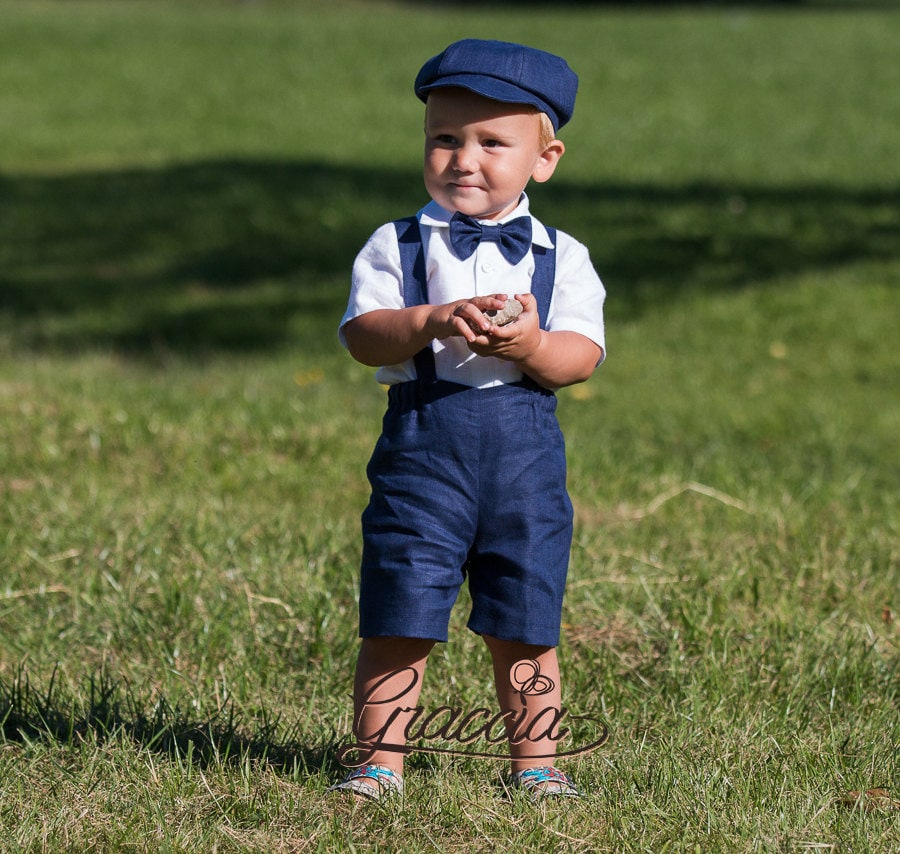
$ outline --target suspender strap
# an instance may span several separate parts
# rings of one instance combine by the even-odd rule
[[[555,280],[556,254],[555,248],[557,236],[556,229],[548,227],[547,231],[552,244],[550,248],[532,244],[532,250],[535,266],[531,286],[531,292],[537,300],[540,325],[541,329],[546,329]]]
[[[407,307],[426,304],[428,300],[424,252],[418,220],[414,215],[394,222],[397,236],[403,274],[404,302]],[[537,301],[540,326],[546,328],[555,281],[556,251],[556,230],[548,227],[547,232],[554,246],[549,248],[533,244],[532,253],[535,264],[531,285],[531,292]],[[433,348],[429,345],[413,356],[418,380],[426,382],[436,382],[436,373]],[[537,387],[536,383],[525,377],[525,383]]]
[[[398,220],[394,224],[396,229],[403,274],[404,301],[407,308],[428,303],[424,252],[418,220],[413,216]],[[428,345],[413,356],[417,379],[431,384],[437,380],[433,349]]]

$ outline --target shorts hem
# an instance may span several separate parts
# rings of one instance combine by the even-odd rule
[[[519,626],[514,629],[507,629],[503,627],[477,627],[470,624],[466,627],[474,633],[482,637],[486,635],[501,641],[550,648],[558,648],[560,641],[560,628],[540,628],[523,632]]]

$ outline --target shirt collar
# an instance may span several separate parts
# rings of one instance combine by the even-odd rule
[[[519,203],[515,209],[500,221],[501,224],[521,216],[531,216],[533,229],[532,242],[546,248],[553,248],[553,244],[546,229],[542,223],[530,214],[527,194],[523,193]],[[442,207],[437,203],[432,201],[417,213],[420,224],[435,228],[448,227],[453,214]]]

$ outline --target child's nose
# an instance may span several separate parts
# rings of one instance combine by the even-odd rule
[[[456,171],[461,172],[472,172],[477,170],[477,162],[476,153],[470,146],[462,146],[456,149],[453,160],[453,166]]]

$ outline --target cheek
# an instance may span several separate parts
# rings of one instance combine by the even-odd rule
[[[512,158],[494,164],[493,173],[494,180],[498,183],[511,183],[516,184],[520,183],[528,177],[531,173],[530,164],[523,158]]]
[[[426,150],[424,158],[424,167],[426,172],[438,174],[445,169],[448,161],[447,153],[439,149]]]

